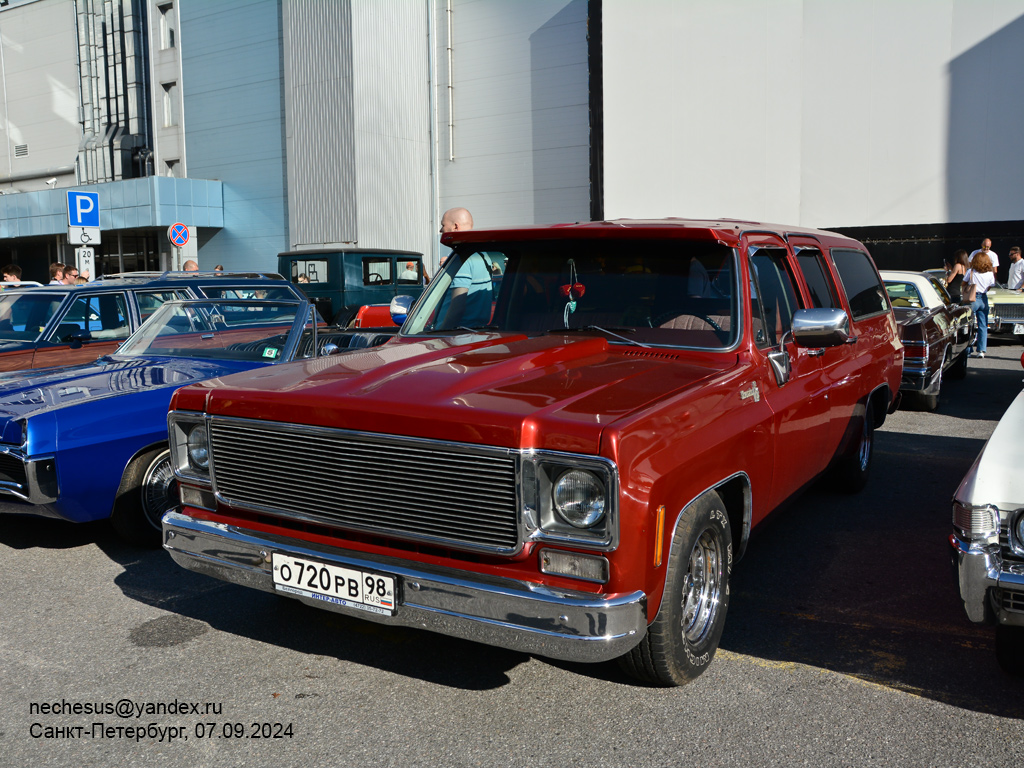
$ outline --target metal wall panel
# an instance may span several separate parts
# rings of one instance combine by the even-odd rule
[[[358,241],[355,142],[354,131],[352,11],[350,0],[314,3],[303,0],[282,0],[282,23],[284,34],[284,95],[287,131],[287,169],[290,248],[314,247]],[[386,38],[373,41],[376,45],[394,52]]]
[[[200,268],[210,268],[219,263],[229,270],[255,269],[276,270],[277,254],[287,249],[287,192],[285,184],[284,126],[281,23],[279,0],[180,0],[180,40],[183,78],[182,89],[187,128],[185,137],[189,177],[196,179],[216,179],[223,182],[223,230],[198,232]]]
[[[80,139],[79,112],[79,92],[74,4],[55,2],[0,7],[0,128],[3,132],[3,143],[0,147],[0,184],[6,191],[46,189],[45,179],[58,176],[61,186],[75,184],[74,165]]]
[[[1024,119],[1024,72],[1018,63],[1024,44],[1024,0],[873,0],[838,2],[831,0],[695,0],[685,3],[603,3],[605,209],[608,216],[724,216],[819,226],[850,227],[1024,219],[1024,155],[1019,148]]]
[[[587,0],[525,0],[513,3],[497,0],[434,0],[436,136],[440,183],[439,210],[461,205],[471,210],[477,227],[586,220],[590,219],[587,30]],[[451,28],[451,68],[448,64],[449,19]],[[453,109],[449,111],[449,85]]]
[[[414,250],[429,254],[437,237],[431,206],[430,131],[428,75],[427,4],[391,0],[373,3],[358,2],[353,5],[354,118],[358,211],[358,241],[361,246]]]

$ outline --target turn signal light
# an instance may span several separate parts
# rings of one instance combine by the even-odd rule
[[[609,575],[609,563],[604,557],[550,549],[542,549],[539,554],[541,572],[547,574],[565,576],[572,578],[601,583],[607,582]]]

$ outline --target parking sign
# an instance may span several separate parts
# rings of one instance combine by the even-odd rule
[[[99,196],[97,192],[68,191],[67,194],[69,227],[88,228],[99,228],[100,224],[99,205]]]
[[[68,241],[73,244],[87,246],[95,245],[100,243],[100,227],[99,196],[98,192],[88,192],[69,190],[67,194],[68,224]]]

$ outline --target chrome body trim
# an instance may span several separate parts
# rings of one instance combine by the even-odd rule
[[[16,451],[9,450],[3,452],[10,458],[20,462],[24,468],[25,481],[0,480],[0,513],[21,514],[25,513],[47,515],[46,511],[38,509],[26,509],[25,504],[41,507],[55,503],[59,497],[55,456],[49,455],[32,458],[26,458]],[[14,504],[4,503],[6,497],[12,497],[17,500]]]
[[[606,595],[555,589],[540,584],[415,563],[395,558],[339,549],[193,518],[177,512],[168,512],[163,519],[163,546],[179,566],[234,583],[298,599],[307,604],[383,624],[417,628],[531,654],[577,662],[599,662],[618,658],[640,642],[646,632],[646,596],[640,591],[624,594]],[[343,567],[382,572],[399,579],[399,598],[393,616],[384,616],[275,590],[271,564],[273,553],[286,554]]]
[[[951,563],[959,594],[969,620],[976,623],[986,623],[991,610],[999,624],[1024,626],[1024,612],[1004,609],[999,593],[1006,591],[1024,594],[1024,563],[1008,561],[1002,557],[999,545],[970,542],[953,533],[949,537],[951,552]]]

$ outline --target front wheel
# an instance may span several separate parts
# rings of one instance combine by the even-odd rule
[[[667,568],[665,589],[660,610],[639,645],[620,659],[620,664],[627,673],[641,680],[663,686],[677,686],[690,682],[703,673],[714,656],[723,632],[729,599],[729,579],[732,557],[731,531],[724,505],[716,493],[710,492],[689,506],[677,523],[672,552]]]
[[[139,457],[130,464],[122,480],[111,517],[112,524],[118,534],[129,543],[138,546],[156,547],[161,543],[161,519],[165,512],[177,508],[179,502],[176,481],[170,459],[169,448],[151,450]]]

